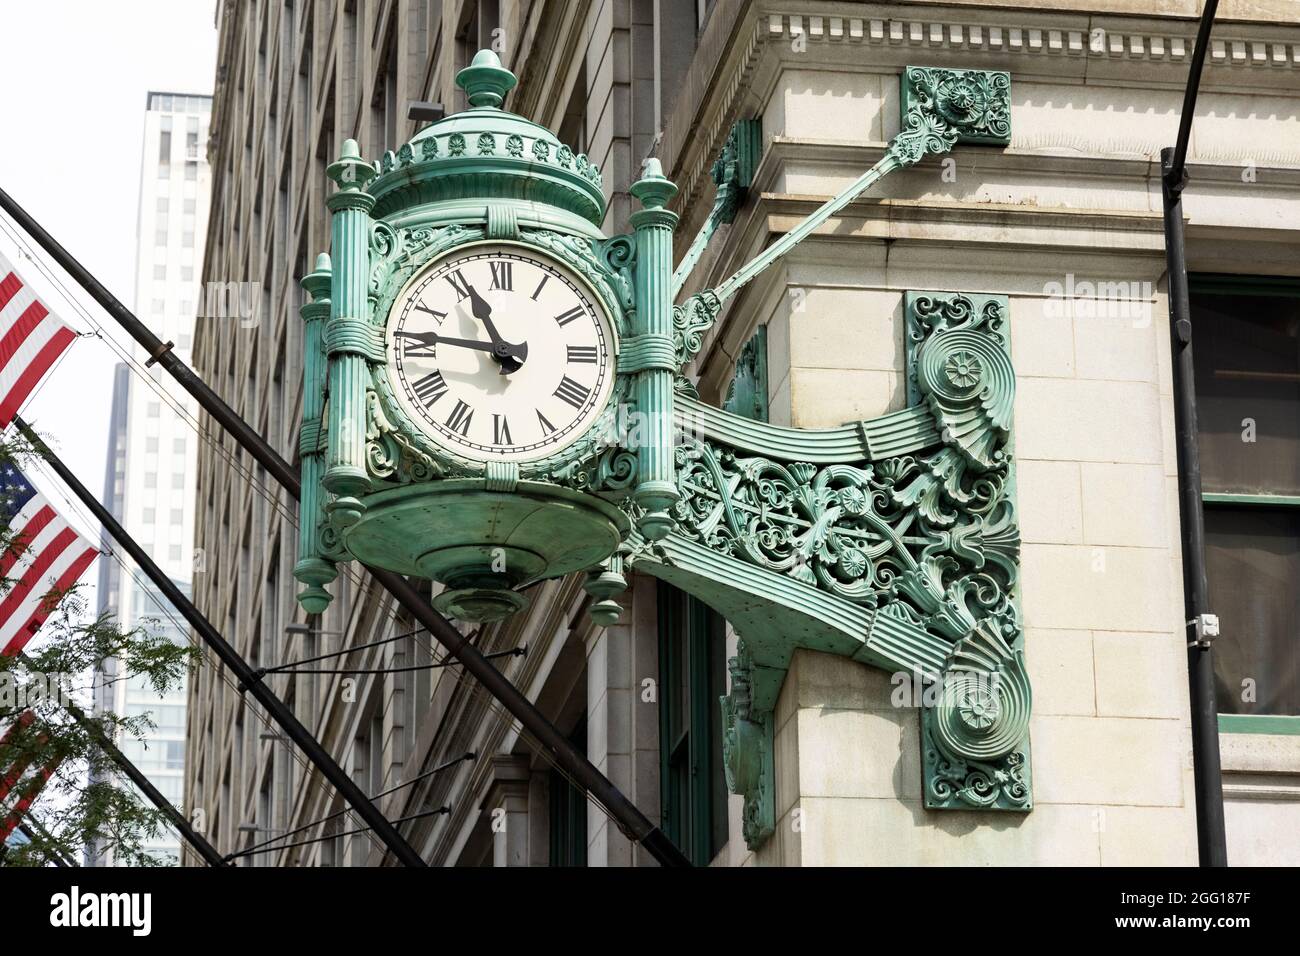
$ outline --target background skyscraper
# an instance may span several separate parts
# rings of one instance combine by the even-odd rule
[[[189,363],[196,314],[203,300],[199,278],[208,218],[210,180],[206,152],[211,96],[150,91],[147,103],[138,213],[135,313]],[[188,594],[195,564],[193,549],[196,448],[191,422],[197,408],[189,398],[168,398],[158,366],[149,367],[150,381],[123,365],[115,373],[104,502],[175,582]],[[96,681],[95,707],[128,716],[149,713],[157,727],[141,741],[125,740],[123,750],[170,800],[182,804],[185,742],[185,688],[160,697],[138,679],[121,677],[116,661],[106,661]],[[104,561],[99,572],[99,610],[113,612],[122,627],[144,626],[180,642],[188,640],[184,623],[141,575],[123,572],[114,561]],[[146,849],[157,855],[178,856],[176,836],[167,832]],[[111,864],[111,855],[90,851],[90,861]],[[137,370],[149,358],[137,349]]]

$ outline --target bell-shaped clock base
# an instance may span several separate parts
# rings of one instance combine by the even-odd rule
[[[356,558],[369,564],[438,581],[448,588],[434,600],[438,609],[460,620],[480,622],[501,619],[526,607],[529,601],[515,590],[530,583],[592,567],[612,554],[631,529],[625,513],[602,499],[548,484],[520,481],[511,492],[489,491],[481,479],[460,479],[413,485],[364,496],[360,520],[343,532],[346,549]]]

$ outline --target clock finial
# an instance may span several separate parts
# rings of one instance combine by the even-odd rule
[[[506,93],[516,85],[517,81],[513,73],[502,67],[499,58],[496,53],[489,49],[479,50],[469,66],[457,73],[456,82],[466,93],[472,107],[501,107]]]

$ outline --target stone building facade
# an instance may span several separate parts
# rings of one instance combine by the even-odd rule
[[[679,188],[679,254],[704,222],[715,197],[710,168],[737,120],[758,121],[762,137],[745,198],[690,276],[685,294],[717,283],[876,162],[899,127],[899,74],[909,65],[1005,70],[1012,75],[1012,138],[1007,150],[965,148],[898,173],[836,215],[725,307],[693,367],[701,397],[715,404],[744,397],[772,422],[815,429],[871,418],[906,406],[904,293],[928,289],[1008,296],[1016,391],[1014,438],[1026,655],[1034,689],[1032,813],[928,810],[923,804],[919,713],[896,705],[892,676],[834,656],[798,651],[775,708],[776,830],[754,851],[741,838],[741,801],[724,788],[715,705],[737,637],[717,615],[648,577],[633,576],[619,625],[596,628],[577,578],[534,585],[529,612],[476,631],[475,644],[497,657],[504,673],[697,863],[720,865],[949,864],[1195,865],[1197,857],[1158,151],[1173,142],[1199,7],[1195,0],[1080,0],[835,3],[800,0],[358,0],[221,3],[221,50],[209,151],[214,182],[204,281],[253,283],[260,306],[256,323],[201,319],[194,350],[198,372],[292,460],[301,410],[301,278],[329,242],[325,168],[349,137],[372,159],[412,137],[408,100],[465,106],[453,75],[487,46],[520,78],[506,107],[552,129],[601,167],[608,201],[605,234],[626,233],[642,159],[655,155]],[[1287,0],[1223,0],[1189,152],[1188,253],[1195,309],[1211,346],[1198,352],[1211,585],[1224,627],[1220,656],[1221,734],[1230,862],[1293,863],[1300,858],[1300,714],[1295,637],[1300,488],[1295,425],[1300,282],[1300,31]],[[547,763],[501,708],[455,666],[392,673],[272,675],[268,680],[368,791],[392,819],[448,810],[403,824],[403,832],[432,865],[644,865],[650,859]],[[391,669],[437,662],[438,647],[413,627],[356,569],[335,584],[336,601],[319,620],[305,621],[294,603],[292,502],[210,422],[199,471],[196,601],[256,667],[357,648],[328,668]],[[235,851],[341,810],[339,801],[209,660],[191,680],[186,800],[223,851]],[[262,864],[380,865],[383,849],[343,816],[312,830],[318,843],[250,857]]]

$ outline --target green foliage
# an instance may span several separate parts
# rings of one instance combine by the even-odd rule
[[[165,815],[142,798],[105,752],[99,741],[139,739],[155,726],[147,714],[125,717],[110,713],[89,715],[89,702],[95,668],[109,657],[118,659],[116,680],[140,679],[159,695],[180,689],[197,654],[190,646],[180,646],[146,626],[123,629],[110,614],[92,615],[78,585],[61,594],[51,594],[46,605],[53,610],[26,654],[0,658],[0,726],[7,727],[28,709],[35,716],[30,724],[15,731],[0,750],[0,776],[20,761],[30,768],[53,767],[54,771],[23,819],[34,840],[4,852],[0,866],[46,865],[53,854],[78,862],[84,848],[93,841],[124,865],[151,866],[164,863],[143,849],[168,827]],[[17,441],[0,442],[0,464],[13,462],[30,474],[31,447]],[[0,528],[0,554],[21,555],[27,545],[6,526]],[[8,591],[14,581],[0,579],[0,595]],[[21,785],[10,794],[5,806],[12,806]]]

